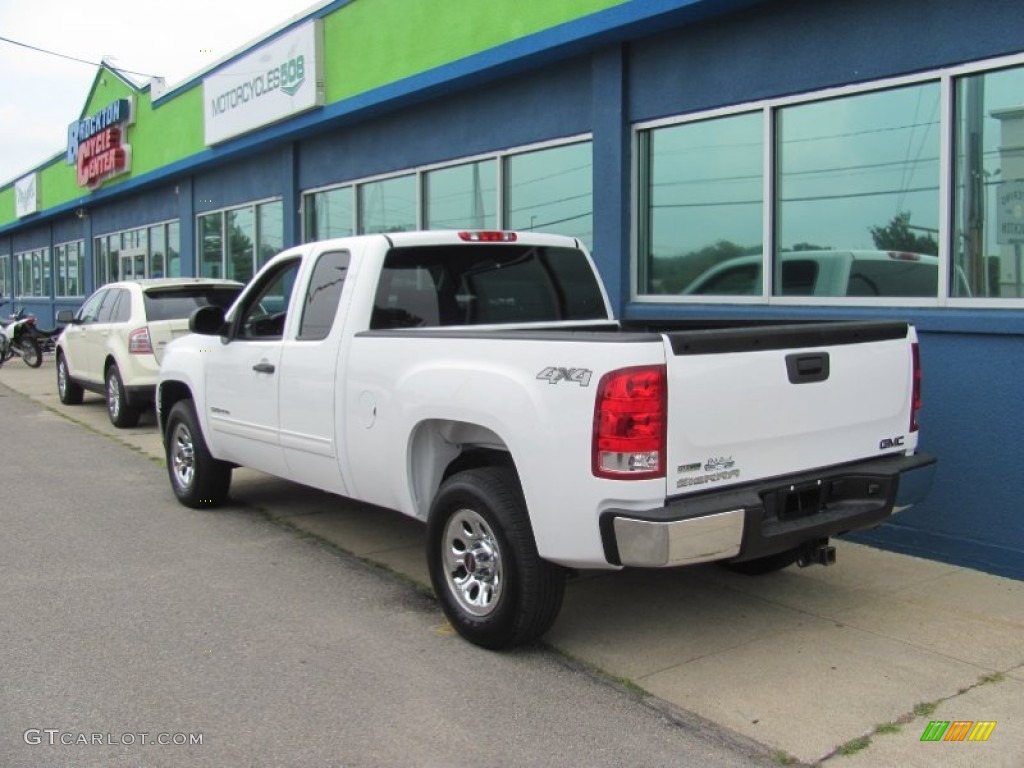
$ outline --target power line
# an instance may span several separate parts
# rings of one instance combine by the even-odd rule
[[[5,42],[49,55],[93,66],[105,66],[118,72],[122,72],[148,78],[156,78],[160,76],[134,71],[114,66],[106,61],[102,61],[98,63],[55,52],[0,36],[0,41]]]

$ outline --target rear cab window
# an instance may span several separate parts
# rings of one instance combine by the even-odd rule
[[[599,283],[583,252],[575,248],[496,244],[452,245],[392,248],[387,254],[375,298],[371,329],[379,329],[607,319],[607,312]]]

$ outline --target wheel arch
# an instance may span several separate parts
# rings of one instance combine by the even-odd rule
[[[460,471],[490,466],[508,467],[519,478],[518,468],[506,442],[494,431],[481,425],[454,420],[430,419],[419,423],[411,433],[408,446],[409,484],[417,518],[426,520],[440,485],[448,478]]]
[[[160,383],[155,397],[159,432],[163,434],[166,427],[166,419],[170,411],[177,402],[187,399],[194,399],[191,389],[186,383],[176,380],[167,380]]]

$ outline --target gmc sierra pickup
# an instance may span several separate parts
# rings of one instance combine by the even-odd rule
[[[163,358],[156,399],[171,487],[183,505],[215,507],[227,499],[233,466],[245,466],[425,520],[431,581],[447,617],[464,638],[483,647],[502,648],[538,639],[556,620],[568,570],[679,566],[716,560],[751,574],[835,559],[827,537],[874,525],[923,498],[930,485],[934,457],[917,454],[920,372],[915,330],[903,322],[880,321],[657,327],[628,327],[616,322],[590,256],[578,241],[560,236],[509,232],[424,232],[370,235],[308,243],[279,253],[257,274],[228,311],[209,305],[192,313],[189,335],[170,343]]]

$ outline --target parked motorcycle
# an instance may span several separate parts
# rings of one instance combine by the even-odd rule
[[[33,330],[35,318],[26,314],[23,309],[17,311],[8,317],[0,321],[0,366],[15,356],[21,357],[24,363],[32,368],[39,368],[42,364],[42,349]]]
[[[56,352],[56,345],[57,339],[64,330],[64,326],[57,326],[52,329],[44,329],[39,326],[35,317],[30,314],[26,315],[25,309],[21,308],[12,317],[24,318],[28,322],[27,330],[37,342],[43,354],[52,354]]]

